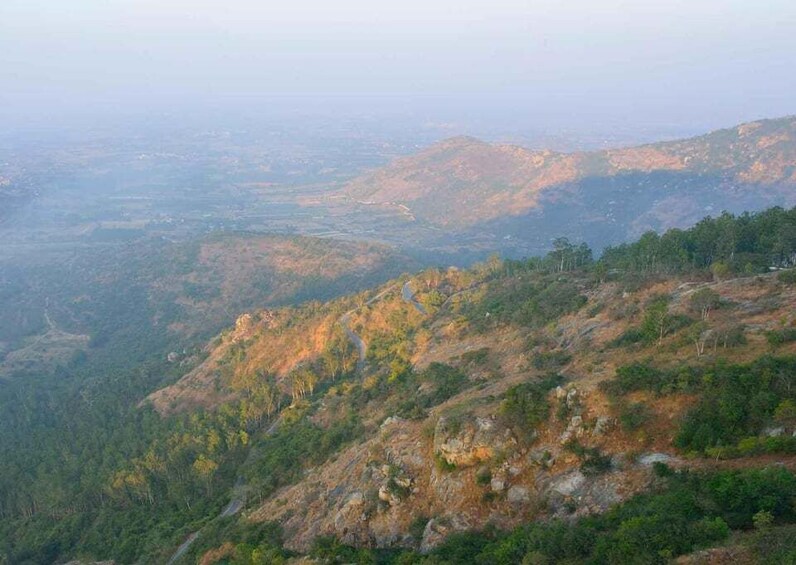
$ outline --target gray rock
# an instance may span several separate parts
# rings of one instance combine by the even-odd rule
[[[604,435],[607,431],[611,429],[613,423],[611,418],[605,416],[601,416],[596,419],[592,432],[592,436],[600,436]]]
[[[470,529],[471,525],[464,516],[457,514],[456,515],[444,516],[437,518],[433,518],[427,522],[420,546],[420,553],[427,553],[437,545],[439,545],[446,537],[452,533]]]
[[[434,452],[451,464],[461,467],[467,467],[489,460],[497,453],[503,452],[507,453],[515,450],[518,443],[509,429],[488,418],[466,418],[455,426],[450,423],[447,418],[442,417],[438,421],[435,428],[434,443]]]
[[[650,453],[642,455],[638,459],[638,463],[644,466],[651,466],[655,463],[669,463],[677,460],[677,459],[667,454],[663,453]]]
[[[550,488],[552,491],[565,496],[571,496],[577,492],[580,488],[584,486],[586,482],[586,478],[584,474],[578,470],[576,470],[562,476],[553,482]]]
[[[530,496],[528,488],[520,486],[514,485],[509,488],[507,494],[507,499],[510,503],[517,504],[522,503],[526,503],[530,500]]]
[[[785,434],[785,427],[769,427],[763,430],[763,434],[768,437],[779,437]]]

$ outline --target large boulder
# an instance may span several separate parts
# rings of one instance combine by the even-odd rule
[[[437,422],[434,437],[434,453],[449,464],[458,467],[468,467],[490,460],[499,453],[509,453],[517,449],[517,441],[510,430],[490,418],[470,417],[454,420],[442,417]]]

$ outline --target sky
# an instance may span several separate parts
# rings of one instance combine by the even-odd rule
[[[0,0],[0,120],[7,124],[166,112],[235,114],[310,110],[323,113],[417,113],[429,119],[515,122],[562,128],[664,124],[716,127],[748,120],[796,113],[796,3],[792,0],[406,0],[387,2],[376,0]]]

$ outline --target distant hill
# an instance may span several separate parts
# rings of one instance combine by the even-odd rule
[[[541,238],[540,247],[546,247],[550,234],[582,237],[597,247],[629,239],[648,229],[664,229],[689,225],[707,214],[716,214],[724,210],[735,212],[796,203],[796,116],[748,123],[690,139],[645,145],[631,148],[566,154],[549,151],[532,151],[512,145],[493,145],[467,136],[448,139],[353,180],[343,189],[347,196],[360,204],[393,206],[421,221],[452,231],[485,230],[512,237]]]
[[[210,236],[186,242],[147,241],[97,249],[89,248],[74,252],[39,253],[27,259],[17,257],[0,261],[0,376],[23,372],[34,372],[59,363],[66,363],[77,350],[109,353],[124,347],[129,359],[166,348],[177,348],[211,336],[253,305],[274,306],[329,299],[388,279],[417,264],[384,245],[304,237],[240,233]]]

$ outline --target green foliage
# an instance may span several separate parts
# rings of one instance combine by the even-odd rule
[[[637,362],[629,365],[619,367],[613,380],[601,383],[601,387],[610,394],[623,395],[634,391],[643,390],[651,390],[657,392],[662,392],[664,388],[668,385],[669,377],[665,372],[644,363]]]
[[[601,453],[599,449],[595,447],[585,447],[576,440],[570,440],[565,446],[566,449],[578,456],[581,460],[580,470],[586,475],[592,476],[602,474],[611,470],[612,466],[611,458]]]
[[[544,257],[533,257],[521,260],[514,260],[508,259],[503,262],[503,274],[511,277],[526,273],[560,273],[587,268],[593,264],[592,250],[584,243],[577,245],[573,244],[564,236],[553,241],[553,249]]]
[[[483,468],[478,471],[476,475],[476,483],[482,486],[489,485],[492,479],[491,471],[487,468]]]
[[[566,365],[572,360],[572,356],[565,351],[556,350],[552,351],[536,353],[532,358],[531,362],[534,368],[541,370],[553,371],[561,368]]]
[[[490,284],[484,297],[467,305],[463,312],[476,329],[484,331],[500,323],[508,323],[530,328],[537,328],[568,313],[576,311],[587,302],[587,298],[581,294],[581,289],[577,285],[562,278],[536,273],[525,277],[516,277],[497,280]]]
[[[759,529],[743,544],[751,549],[755,562],[764,565],[779,565],[796,563],[796,524],[774,527],[767,527]]]
[[[649,420],[651,416],[649,408],[644,403],[631,403],[623,406],[620,412],[619,419],[622,429],[627,432],[635,431],[643,427]]]
[[[622,347],[643,342],[646,338],[646,334],[641,328],[635,327],[630,327],[607,345],[613,348],[618,347]]]
[[[695,407],[687,413],[679,428],[675,441],[676,446],[686,451],[709,452],[717,456],[734,456],[765,452],[792,452],[792,442],[779,438],[753,439],[772,423],[792,426],[793,416],[791,407],[796,400],[796,357],[763,357],[750,364],[742,365],[719,364],[706,367],[684,367],[666,371],[641,363],[620,367],[614,379],[601,385],[610,395],[621,396],[634,391],[645,390],[660,394],[679,392],[697,394],[699,399]]]
[[[712,311],[720,306],[721,302],[721,298],[719,294],[710,288],[704,288],[697,291],[690,297],[689,302],[690,309],[696,314],[698,314],[702,320],[707,320]]]
[[[771,346],[776,347],[783,345],[790,342],[796,341],[796,328],[786,328],[778,330],[773,330],[765,332],[766,339]]]
[[[440,453],[435,453],[434,458],[435,464],[438,470],[444,472],[451,472],[457,469],[456,464],[448,462]]]
[[[750,365],[734,365],[716,368],[715,372],[704,374],[700,388],[701,397],[697,405],[686,416],[675,439],[675,443],[680,449],[702,451],[708,448],[734,445],[741,439],[758,434],[773,421],[776,409],[783,400],[796,398],[794,383],[796,376],[796,358],[764,358]]]
[[[181,563],[196,563],[205,552],[221,547],[225,543],[235,541],[234,552],[229,561],[230,565],[280,565],[286,562],[292,553],[283,548],[283,535],[281,526],[276,522],[254,523],[249,521],[226,518],[220,518],[214,520],[202,528],[201,534],[191,546]]]
[[[400,403],[396,412],[399,416],[410,419],[422,419],[426,417],[426,410],[445,401],[466,388],[470,382],[466,374],[459,369],[442,363],[432,362],[422,373],[409,375],[402,383],[401,390],[406,391],[408,398]],[[430,389],[420,394],[415,391],[422,385],[431,385]]]
[[[657,297],[650,302],[645,310],[641,328],[641,332],[644,337],[644,341],[648,343],[657,342],[659,345],[667,335],[690,324],[693,321],[689,318],[681,315],[674,315],[669,313],[668,304],[668,297]]]
[[[490,348],[485,347],[474,350],[467,351],[461,355],[462,363],[466,365],[481,366],[485,365],[488,361],[490,353]]]
[[[356,415],[350,414],[337,420],[330,427],[325,429],[311,423],[305,418],[289,425],[283,425],[274,434],[265,437],[253,447],[255,451],[244,469],[250,485],[263,496],[267,496],[281,486],[288,484],[300,477],[302,471],[308,466],[320,464],[343,445],[359,437],[363,431]]]
[[[639,495],[601,515],[582,518],[576,522],[544,521],[531,522],[510,532],[502,532],[492,529],[454,534],[426,557],[411,553],[396,556],[392,563],[456,564],[575,563],[611,564],[616,563],[667,563],[673,558],[727,539],[732,529],[750,529],[764,512],[775,523],[792,523],[796,518],[791,502],[796,494],[796,477],[783,467],[760,470],[726,471],[713,474],[668,473],[662,479],[666,486],[655,493]],[[792,543],[774,543],[780,556],[792,551]]]
[[[513,427],[522,435],[529,435],[537,425],[547,419],[549,412],[548,392],[563,380],[560,376],[554,375],[537,382],[528,382],[513,386],[507,391],[504,399],[500,406],[500,415],[507,425]]]
[[[418,541],[422,540],[425,529],[427,524],[428,524],[429,518],[423,515],[419,515],[412,522],[409,527],[409,533],[414,539]]]
[[[796,247],[796,207],[789,210],[775,207],[758,213],[744,213],[737,217],[726,212],[717,218],[706,218],[688,230],[672,229],[661,235],[651,232],[645,233],[637,242],[606,249],[600,261],[610,271],[646,273],[684,273],[698,271],[706,272],[712,268],[712,272],[720,278],[733,274],[746,275],[765,272],[771,267],[789,267]]]
[[[788,270],[780,272],[777,277],[779,282],[783,284],[790,285],[796,284],[796,267]]]
[[[317,537],[314,542],[310,555],[323,563],[332,564],[344,564],[355,563],[361,565],[371,565],[376,563],[376,557],[373,551],[366,548],[357,548],[343,544],[333,537]]]

